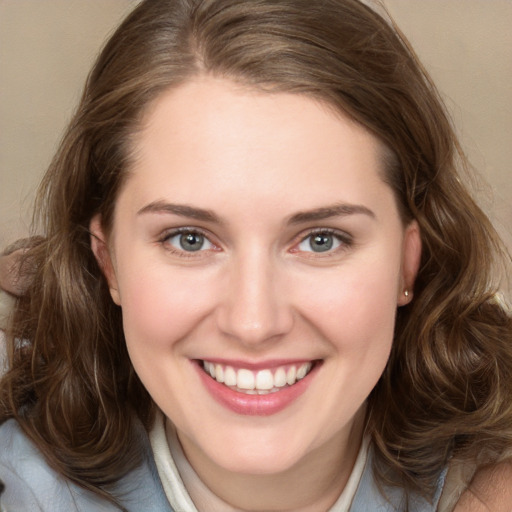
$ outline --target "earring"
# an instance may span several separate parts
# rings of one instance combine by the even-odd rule
[[[407,297],[409,296],[409,291],[406,289],[404,292],[404,296]]]

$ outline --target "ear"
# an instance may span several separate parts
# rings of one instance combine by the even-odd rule
[[[93,217],[89,225],[91,247],[98,264],[104,275],[108,283],[111,296],[113,300],[117,305],[121,305],[119,290],[112,257],[107,243],[107,239],[101,223],[101,216],[98,214]]]
[[[413,298],[414,283],[420,266],[422,246],[420,229],[418,223],[414,220],[406,227],[404,235],[402,253],[401,285],[398,291],[398,296],[397,300],[398,306],[402,306],[408,304]]]

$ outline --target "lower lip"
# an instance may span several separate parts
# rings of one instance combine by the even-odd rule
[[[282,388],[280,391],[263,395],[253,395],[247,394],[233,390],[211,378],[202,368],[202,363],[198,361],[194,362],[202,382],[208,391],[216,401],[228,409],[238,414],[256,416],[267,416],[275,414],[283,410],[289,406],[305,392],[317,372],[319,365],[315,365],[308,375],[293,385]]]

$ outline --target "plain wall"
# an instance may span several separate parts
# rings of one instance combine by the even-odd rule
[[[19,237],[27,235],[34,192],[78,100],[85,78],[94,58],[105,39],[124,15],[135,5],[136,0],[0,0],[0,248]],[[481,203],[493,219],[508,244],[512,249],[512,52],[512,0],[385,0],[386,5],[438,85],[461,136],[463,145],[475,167],[484,175],[491,187],[482,186]]]

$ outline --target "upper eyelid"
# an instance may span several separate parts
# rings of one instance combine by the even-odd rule
[[[309,258],[324,258],[331,257],[343,251],[353,247],[354,243],[354,237],[345,231],[332,228],[313,228],[303,231],[294,237],[291,242],[291,246],[288,250],[295,254],[302,253]],[[338,238],[340,242],[340,246],[331,250],[322,253],[318,252],[303,251],[298,248],[299,245],[315,234],[327,234]]]
[[[204,236],[210,240],[213,236],[209,231],[198,227],[186,226],[179,226],[181,227],[169,228],[161,231],[161,233],[159,236],[160,239],[165,239],[179,234],[188,233],[196,233],[200,234]]]
[[[200,228],[187,226],[179,226],[181,227],[169,228],[161,232],[156,239],[156,243],[168,254],[181,259],[184,261],[201,261],[206,257],[212,253],[221,251],[219,244],[212,240],[212,238],[207,231]],[[212,246],[208,248],[201,248],[196,251],[188,251],[184,249],[176,247],[170,241],[170,239],[185,233],[195,233],[204,237]]]
[[[170,228],[162,231],[157,237],[157,240],[159,243],[163,243],[169,239],[181,234],[191,233],[195,233],[199,234],[207,239],[210,243],[216,247],[218,247],[221,245],[215,241],[215,237],[207,230],[198,227],[186,226],[182,226],[180,227]]]
[[[348,243],[353,241],[353,236],[346,231],[335,228],[327,227],[315,227],[306,229],[293,236],[289,243],[294,246],[311,236],[317,234],[327,234],[335,236],[342,240],[343,242]],[[184,233],[197,233],[207,238],[209,242],[218,247],[222,246],[217,237],[209,230],[196,226],[179,226],[162,230],[158,237],[158,241],[162,242],[174,236]]]
[[[317,234],[327,234],[339,237],[341,239],[349,240],[351,241],[354,237],[349,233],[340,229],[328,228],[310,228],[312,229],[305,230],[295,237],[296,240],[302,241],[311,236]]]

